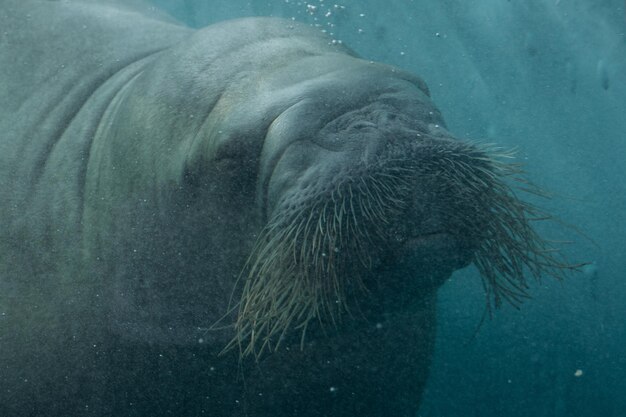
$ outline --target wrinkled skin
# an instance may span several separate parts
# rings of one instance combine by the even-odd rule
[[[322,187],[346,175],[359,176],[350,167],[374,165],[385,148],[402,149],[425,135],[451,140],[422,80],[395,68],[362,60],[313,29],[291,22],[272,19],[248,19],[222,23],[197,31],[138,13],[92,3],[8,0],[0,11],[0,167],[2,194],[0,201],[0,416],[159,416],[163,415],[260,416],[415,416],[433,351],[436,290],[453,271],[469,263],[471,249],[449,237],[439,223],[425,185],[417,185],[395,239],[372,245],[373,265],[363,275],[367,293],[351,292],[354,308],[333,325],[326,317],[312,322],[302,343],[298,330],[289,331],[276,351],[239,358],[238,347],[219,353],[233,339],[242,270],[263,227],[287,199],[294,199],[314,183]]]

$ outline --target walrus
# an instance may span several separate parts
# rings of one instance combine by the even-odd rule
[[[0,171],[2,184],[0,241],[0,416],[339,416],[415,416],[434,348],[436,291],[453,272],[472,263],[481,271],[489,306],[525,298],[528,276],[558,275],[567,267],[531,224],[544,214],[519,196],[514,185],[521,169],[496,148],[457,139],[448,130],[423,80],[405,70],[359,58],[354,52],[307,25],[273,18],[245,18],[193,30],[164,17],[108,3],[69,1],[4,0],[0,15]]]

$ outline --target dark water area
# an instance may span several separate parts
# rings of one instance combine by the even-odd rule
[[[320,1],[243,2],[167,1],[155,2],[186,23],[198,27],[229,18],[256,15],[268,15],[292,18],[317,26],[368,59],[390,63],[418,74],[426,81],[451,130],[457,136],[517,149],[517,156],[534,182],[555,194],[551,200],[539,202],[570,227],[540,226],[553,239],[574,241],[566,246],[567,256],[575,262],[590,262],[583,270],[558,283],[548,278],[532,285],[532,297],[518,310],[506,306],[480,324],[486,307],[478,273],[471,268],[457,272],[439,293],[438,330],[434,361],[419,416],[556,416],[626,416],[626,228],[626,25],[624,3],[619,0],[547,0],[530,2],[491,0],[480,2],[450,1],[343,1],[339,3]]]

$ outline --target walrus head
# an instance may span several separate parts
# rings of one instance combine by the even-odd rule
[[[302,340],[311,323],[336,325],[346,313],[398,306],[405,299],[436,290],[454,271],[473,262],[482,275],[489,305],[499,306],[504,299],[517,305],[526,295],[526,272],[535,277],[545,274],[559,275],[564,265],[530,224],[545,215],[532,205],[518,198],[513,184],[522,184],[525,191],[540,193],[523,179],[519,165],[507,162],[511,155],[492,146],[459,141],[448,132],[438,109],[431,103],[427,88],[419,78],[378,64],[361,64],[351,67],[349,78],[335,72],[315,78],[309,94],[300,94],[269,126],[263,147],[257,195],[259,209],[265,222],[241,278],[244,287],[238,306],[235,338],[228,347],[239,346],[243,356],[275,349],[291,330],[300,330]]]

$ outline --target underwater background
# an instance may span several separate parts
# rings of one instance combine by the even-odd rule
[[[434,102],[442,110],[450,131],[457,136],[517,149],[517,158],[525,165],[529,178],[554,196],[538,203],[569,227],[557,223],[537,225],[545,235],[559,241],[574,241],[563,248],[571,261],[590,263],[561,283],[549,278],[531,285],[532,298],[518,310],[506,305],[484,321],[485,299],[478,274],[471,268],[457,272],[439,293],[438,332],[434,361],[419,416],[425,417],[626,416],[626,12],[623,0],[415,0],[275,1],[155,0],[151,1],[191,27],[200,27],[229,18],[270,15],[295,19],[316,25],[366,58],[398,66],[420,75],[429,84]]]

